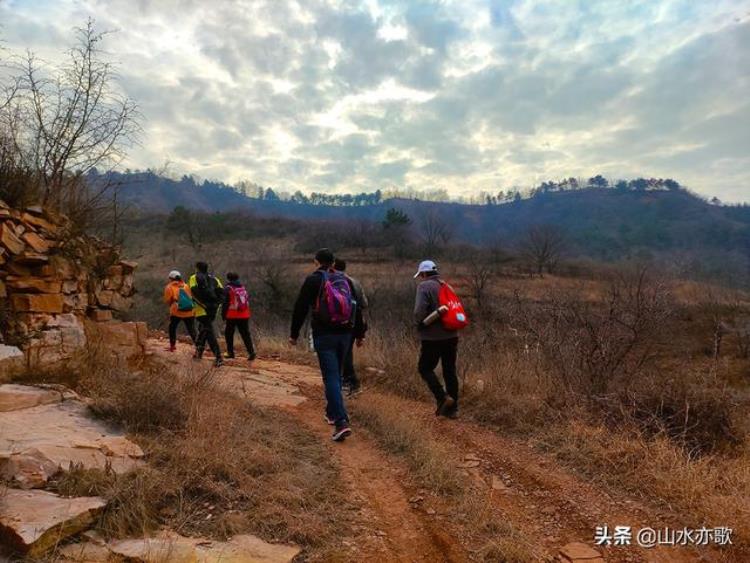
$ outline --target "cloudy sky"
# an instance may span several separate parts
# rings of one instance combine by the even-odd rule
[[[138,104],[143,115],[142,145],[132,150],[127,165],[134,168],[158,167],[168,160],[173,170],[231,182],[245,179],[287,190],[366,191],[394,186],[422,189],[444,188],[455,195],[533,185],[541,180],[600,173],[613,178],[639,176],[673,177],[697,191],[729,201],[750,201],[750,0],[269,0],[227,1],[175,0],[0,0],[0,37],[11,50],[31,49],[53,62],[71,41],[73,28],[92,16],[100,29],[116,30],[105,46],[120,63],[121,86]]]

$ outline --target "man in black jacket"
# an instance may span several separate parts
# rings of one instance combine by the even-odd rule
[[[309,311],[313,308],[313,313],[311,323],[314,347],[318,357],[325,388],[325,394],[327,402],[325,419],[328,423],[336,426],[332,437],[333,441],[342,441],[352,433],[342,394],[341,381],[343,366],[352,338],[356,339],[358,347],[362,345],[366,331],[362,318],[361,309],[354,304],[354,316],[353,323],[345,324],[334,324],[326,322],[321,316],[315,313],[322,292],[324,280],[330,275],[340,275],[333,272],[334,255],[330,250],[325,248],[317,251],[314,261],[317,269],[305,279],[294,307],[289,342],[296,346],[300,331]],[[348,282],[351,296],[356,295],[350,281]]]
[[[201,359],[207,343],[214,356],[214,364],[217,368],[223,365],[220,349],[213,324],[222,300],[223,292],[223,287],[220,280],[208,271],[208,263],[199,260],[196,264],[196,273],[189,279],[189,284],[193,297],[196,302],[196,319],[199,326],[194,359]]]

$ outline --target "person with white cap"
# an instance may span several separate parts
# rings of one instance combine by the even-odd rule
[[[456,367],[458,340],[458,332],[446,328],[438,319],[441,313],[439,299],[441,287],[444,283],[439,276],[437,264],[431,260],[424,260],[419,265],[414,278],[419,280],[416,292],[414,315],[421,344],[418,371],[435,397],[437,405],[436,415],[452,418],[457,417],[458,401],[458,381]],[[442,363],[442,374],[445,386],[440,381],[435,372],[438,363]]]
[[[169,337],[170,343],[168,351],[174,352],[176,348],[177,329],[180,322],[183,322],[191,338],[195,343],[196,337],[196,333],[194,321],[195,314],[193,297],[189,287],[182,279],[180,272],[176,270],[173,270],[168,274],[169,282],[165,288],[163,299],[170,307]]]

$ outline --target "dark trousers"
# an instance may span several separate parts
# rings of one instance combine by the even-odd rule
[[[453,338],[442,340],[422,340],[418,367],[419,373],[430,389],[439,406],[448,394],[458,403],[459,385],[456,370],[456,365],[458,338]],[[442,373],[445,384],[445,389],[434,371],[438,364],[442,363]]]
[[[195,343],[197,337],[195,328],[194,317],[184,317],[170,316],[169,328],[168,329],[170,344],[173,348],[176,344],[177,330],[180,321],[183,321],[187,331],[194,343]]]
[[[221,353],[214,329],[213,322],[217,312],[216,308],[206,309],[206,315],[196,317],[198,324],[198,333],[196,341],[196,348],[200,356],[203,352],[207,344],[214,355],[218,360],[221,356]]]
[[[353,355],[355,341],[352,337],[343,365],[343,384],[348,386],[352,389],[355,389],[359,387],[359,381],[354,368]]]
[[[324,383],[326,402],[326,414],[328,418],[334,420],[338,427],[348,423],[348,415],[345,408],[342,392],[342,368],[352,340],[351,334],[327,334],[317,335],[313,334],[313,339],[315,350],[317,354]]]
[[[225,338],[228,357],[234,357],[234,339],[235,329],[239,332],[250,359],[254,359],[256,355],[249,327],[249,319],[226,319],[225,326]]]

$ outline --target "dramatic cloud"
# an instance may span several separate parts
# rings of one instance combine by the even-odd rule
[[[699,192],[731,201],[750,201],[750,2],[733,0],[698,2],[691,0],[432,0],[256,0],[208,3],[195,0],[0,0],[0,37],[11,52],[34,51],[50,62],[60,58],[73,36],[73,29],[92,17],[100,29],[117,31],[106,38],[106,49],[119,64],[121,88],[138,102],[144,119],[142,145],[133,149],[126,165],[133,168],[157,167],[168,160],[175,171],[233,182],[245,179],[287,190],[361,191],[393,186],[445,190],[455,195],[530,186],[542,180],[600,173],[615,178],[645,175],[675,178]]]

